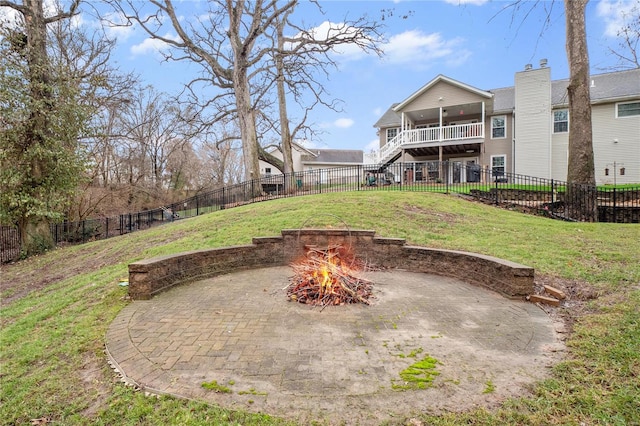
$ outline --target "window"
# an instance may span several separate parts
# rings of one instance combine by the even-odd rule
[[[270,176],[271,174],[271,168],[265,168],[265,172],[266,176]]]
[[[567,108],[562,110],[558,110],[553,112],[553,133],[564,133],[568,132],[568,112]]]
[[[386,131],[386,140],[387,144],[389,142],[398,135],[399,128],[388,128]]]
[[[492,139],[506,138],[506,116],[497,116],[491,118]]]
[[[501,155],[497,156],[491,156],[491,165],[492,175],[496,181],[501,181],[505,179],[506,165],[506,155]]]
[[[628,103],[621,103],[617,104],[616,115],[618,117],[623,117],[636,116],[640,115],[640,102],[630,102]]]

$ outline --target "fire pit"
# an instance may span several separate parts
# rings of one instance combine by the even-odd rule
[[[552,320],[534,304],[509,299],[453,276],[454,266],[460,275],[485,277],[487,283],[504,282],[530,269],[474,254],[434,250],[408,246],[401,240],[375,238],[372,232],[318,231],[309,232],[283,231],[283,237],[256,239],[251,246],[232,247],[159,258],[136,265],[135,279],[145,278],[147,284],[190,282],[173,288],[146,301],[129,303],[111,324],[106,337],[106,350],[112,365],[125,382],[151,393],[174,395],[236,409],[265,413],[289,418],[300,424],[322,423],[367,426],[400,419],[415,413],[495,407],[503,399],[524,394],[534,381],[545,377],[561,350]],[[353,256],[365,264],[383,266],[383,270],[362,272],[364,277],[375,285],[375,304],[345,303],[341,306],[325,304],[330,314],[314,306],[287,301],[283,291],[291,282],[292,265],[308,252],[322,259],[340,250],[339,246],[353,247]],[[411,386],[414,374],[430,369],[433,386]],[[264,266],[246,267],[261,258]],[[441,273],[426,272],[427,265]],[[233,271],[231,264],[243,265]]]
[[[306,256],[301,260],[293,263],[292,267],[295,273],[291,283],[287,288],[287,295],[290,300],[305,304],[325,306],[332,305],[342,305],[352,303],[362,303],[368,305],[372,296],[372,282],[356,275],[368,268],[364,263],[357,259],[349,248],[342,245],[333,245],[323,249],[311,246],[305,246]]]
[[[544,377],[563,347],[558,341],[553,322],[542,310],[522,299],[533,291],[533,269],[501,259],[471,253],[407,245],[403,239],[376,237],[373,230],[302,229],[282,231],[281,236],[254,238],[252,244],[175,254],[129,264],[129,293],[132,299],[153,299],[142,303],[134,302],[126,306],[110,326],[106,338],[106,351],[113,367],[127,383],[152,393],[176,395],[237,408],[289,417],[305,425],[314,421],[341,424],[374,425],[418,411],[458,410],[487,405],[524,393],[533,381]],[[412,374],[430,370],[430,377],[415,380],[436,380],[433,386],[411,387]],[[330,307],[330,316],[313,307]],[[375,304],[371,302],[375,282]],[[228,392],[215,392],[224,387]]]
[[[241,270],[292,264],[304,256],[307,247],[319,247],[342,246],[351,248],[351,255],[363,262],[387,269],[401,269],[414,272],[427,273],[460,279],[468,283],[489,289],[509,298],[522,299],[533,293],[534,270],[529,267],[494,257],[459,251],[437,249],[407,245],[404,239],[375,237],[375,231],[338,229],[300,229],[282,231],[279,237],[255,237],[252,244],[246,245],[195,251],[143,260],[129,265],[129,296],[135,300],[145,300],[176,285]]]

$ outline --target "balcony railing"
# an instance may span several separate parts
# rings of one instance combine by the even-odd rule
[[[432,144],[436,146],[442,142],[461,141],[472,139],[484,138],[484,123],[470,123],[464,124],[439,127],[422,128],[402,131],[395,137],[377,151],[365,155],[365,162],[376,163],[382,163],[388,160],[404,146],[422,144],[427,145]]]

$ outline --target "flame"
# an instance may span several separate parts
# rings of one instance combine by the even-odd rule
[[[366,299],[370,296],[370,284],[354,275],[363,268],[357,268],[358,263],[351,251],[341,246],[335,245],[323,250],[312,248],[308,249],[307,256],[304,260],[297,262],[292,265],[296,273],[293,284],[289,287],[288,294],[290,299],[304,303],[325,305],[361,302],[369,304]],[[352,268],[356,264],[356,269]]]

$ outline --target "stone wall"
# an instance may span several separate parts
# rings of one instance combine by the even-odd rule
[[[509,298],[522,298],[533,293],[534,270],[529,267],[493,257],[466,252],[436,249],[407,245],[404,239],[375,237],[375,231],[365,230],[352,230],[303,229],[299,230],[283,230],[280,237],[253,237],[252,244],[187,252],[143,260],[129,265],[129,296],[135,300],[145,300],[160,292],[179,284],[240,270],[287,265],[304,255],[306,246],[327,247],[334,244],[350,247],[358,258],[377,266],[453,277],[497,292]]]
[[[640,223],[640,206],[630,207],[622,207],[602,206],[598,206],[598,222],[621,223]]]

